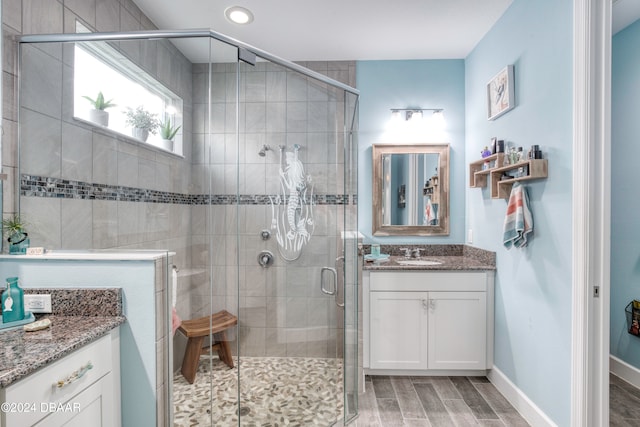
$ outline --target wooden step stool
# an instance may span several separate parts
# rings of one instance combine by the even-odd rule
[[[226,330],[237,324],[237,317],[229,313],[225,309],[209,316],[183,321],[179,329],[188,339],[181,370],[182,374],[189,383],[193,384],[201,355],[208,353],[209,347],[202,347],[204,338],[212,333],[216,343],[211,346],[211,350],[217,350],[220,360],[227,364],[230,368],[234,367],[233,359],[226,336]]]

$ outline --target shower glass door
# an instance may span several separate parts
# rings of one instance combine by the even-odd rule
[[[357,360],[357,273],[356,265],[357,244],[353,232],[357,229],[355,209],[355,163],[352,130],[355,119],[355,101],[342,90],[261,58],[255,58],[255,64],[238,61],[237,158],[237,242],[238,330],[237,334],[239,425],[266,425],[272,423],[299,425],[341,425],[355,414],[357,406],[356,378]],[[346,64],[331,71],[327,63],[308,64],[322,73],[347,78],[354,73]]]
[[[46,248],[116,250],[161,249],[171,254],[171,259],[156,270],[156,287],[147,290],[155,313],[136,325],[146,333],[143,341],[132,333],[122,333],[123,355],[136,361],[122,365],[122,418],[136,425],[215,426],[252,425],[342,425],[357,414],[358,344],[358,279],[356,194],[357,158],[357,98],[346,86],[327,84],[300,67],[272,57],[277,64],[248,54],[227,38],[212,32],[191,31],[112,33],[84,33],[89,29],[78,24],[78,34],[32,36],[22,40],[18,51],[20,78],[17,110],[19,125],[18,211],[33,225],[29,238]],[[171,138],[156,132],[145,138],[127,118],[129,111],[144,110],[176,131]],[[302,64],[347,85],[354,86],[355,65],[346,62]],[[86,97],[113,99],[109,122],[92,110]]]
[[[361,280],[361,267],[358,255],[358,244],[362,242],[358,237],[357,209],[358,139],[358,96],[345,90],[343,103],[345,120],[344,147],[344,161],[342,165],[344,173],[344,181],[343,190],[349,201],[344,205],[343,214],[344,227],[343,232],[342,247],[344,259],[342,276],[344,281],[344,355],[344,418],[345,424],[354,419],[358,413],[358,399],[359,381],[364,381],[361,354],[361,329],[362,307],[358,304],[359,284]]]

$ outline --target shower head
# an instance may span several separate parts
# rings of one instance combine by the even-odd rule
[[[259,152],[258,153],[259,156],[264,157],[266,156],[266,152],[272,149],[268,146],[269,145],[264,144],[263,145]]]

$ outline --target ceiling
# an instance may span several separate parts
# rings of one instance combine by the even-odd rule
[[[133,0],[161,30],[182,29],[210,29],[242,41],[276,56],[293,61],[433,59],[465,58],[511,4],[511,0],[259,0]],[[236,5],[246,7],[253,12],[255,18],[252,23],[245,26],[229,23],[224,16],[225,8]],[[187,56],[196,62],[197,51],[188,45],[178,44]]]
[[[613,0],[613,7],[612,18],[613,24],[612,29],[612,33],[615,34],[640,18],[640,1],[636,0]]]

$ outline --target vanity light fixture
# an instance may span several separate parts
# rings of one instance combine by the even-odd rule
[[[255,19],[251,11],[243,7],[239,6],[232,6],[225,9],[225,16],[227,20],[233,23],[242,25],[251,23]]]
[[[402,117],[407,121],[412,120],[421,120],[423,117],[423,111],[432,111],[434,118],[439,117],[437,118],[442,119],[443,115],[443,109],[433,109],[429,108],[423,109],[424,108],[401,109],[393,108],[395,109],[391,109],[392,114],[392,118],[395,119]]]
[[[441,110],[434,110],[432,116],[432,123],[438,126],[443,126],[445,121],[443,111]]]
[[[422,120],[423,114],[422,110],[414,110],[412,111],[407,111],[406,114],[406,120],[413,120],[411,121],[419,120],[417,121]]]

